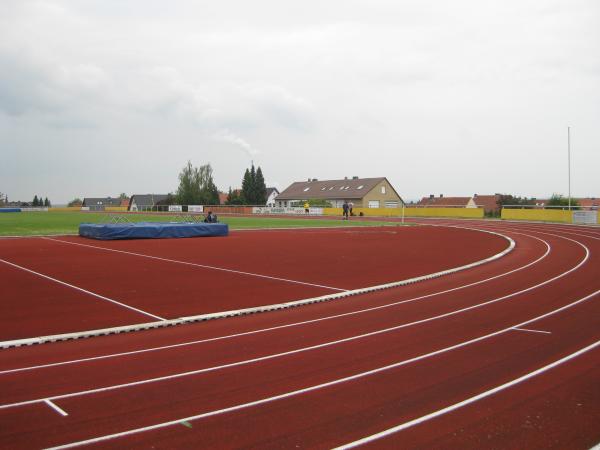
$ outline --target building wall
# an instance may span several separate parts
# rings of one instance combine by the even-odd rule
[[[382,180],[377,186],[370,191],[366,193],[362,200],[363,201],[354,201],[354,208],[369,208],[369,201],[379,201],[379,208],[385,208],[385,202],[398,202],[398,207],[402,206],[400,197],[396,194],[389,182],[386,180]],[[383,185],[385,188],[385,193],[381,193],[381,189]]]

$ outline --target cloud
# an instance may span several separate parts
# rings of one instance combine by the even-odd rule
[[[233,144],[243,150],[248,156],[252,160],[260,153],[257,149],[253,148],[250,144],[240,137],[236,135],[229,130],[223,129],[213,134],[213,139]]]

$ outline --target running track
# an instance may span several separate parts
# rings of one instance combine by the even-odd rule
[[[107,448],[327,448],[359,446],[385,448],[590,448],[600,441],[600,229],[573,226],[442,220],[433,222],[442,229],[447,225],[497,231],[518,243],[514,251],[500,259],[459,273],[414,284],[292,309],[137,333],[11,349],[0,351],[0,448],[39,448],[86,445]],[[457,255],[437,255],[437,261]]]

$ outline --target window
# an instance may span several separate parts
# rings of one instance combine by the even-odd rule
[[[387,186],[383,185],[381,187],[381,193],[384,194],[386,193],[386,187]]]
[[[344,190],[348,190],[349,188],[349,186],[345,186],[344,189]]]
[[[329,189],[330,191],[334,189],[334,188],[332,185]]]
[[[340,186],[339,189],[339,190],[343,190],[344,188],[344,186]]]
[[[364,185],[361,185],[357,187],[357,190],[359,190],[363,189]]]
[[[321,191],[325,191],[326,189],[326,187],[322,187],[321,190]]]
[[[306,192],[310,190],[310,187],[306,187],[303,191]]]
[[[380,203],[379,200],[370,200],[368,203],[368,207],[371,208],[379,208]]]
[[[386,201],[385,204],[385,208],[398,208],[398,202],[394,201]]]

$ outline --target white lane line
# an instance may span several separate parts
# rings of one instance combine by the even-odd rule
[[[539,330],[535,330],[523,328],[514,327],[513,330],[527,332],[537,333],[548,334],[552,334],[551,332]]]
[[[581,266],[589,256],[589,252],[586,247],[581,244],[587,251],[586,256],[578,265],[563,273],[551,279],[525,289],[485,302],[424,319],[372,332],[293,350],[235,362],[227,364],[200,369],[126,383],[53,396],[47,398],[56,399],[61,399],[87,395],[102,392],[169,380],[239,366],[255,363],[327,347],[386,333],[452,316],[504,300],[535,289],[562,277]],[[0,405],[0,409],[4,409],[38,403],[44,399],[36,399]],[[501,331],[503,333],[515,327],[527,324],[521,323]]]
[[[346,382],[362,378],[402,366],[472,344],[506,332],[515,327],[526,325],[564,310],[586,301],[600,293],[600,289],[593,293],[570,304],[532,319],[502,330],[423,355],[381,367],[324,383],[266,398],[217,410],[207,412],[174,420],[112,434],[53,447],[50,449],[66,449],[105,441],[179,424],[183,421],[188,422],[256,406],[318,390]],[[581,354],[588,350],[583,349],[578,352],[549,365],[516,379],[518,380],[530,378],[566,361],[575,355]],[[598,345],[600,340],[591,346],[585,348],[589,350]],[[501,386],[516,384],[514,380]],[[496,392],[499,388],[490,390]]]
[[[68,413],[61,408],[59,407],[49,399],[45,399],[44,402],[45,403],[57,412],[63,417],[68,416]]]
[[[124,332],[144,330],[158,327],[171,326],[193,322],[272,311],[339,299],[354,295],[364,294],[376,291],[398,287],[451,274],[473,268],[496,260],[511,252],[516,244],[512,239],[497,232],[479,229],[466,228],[499,236],[508,241],[510,245],[501,252],[484,259],[469,264],[406,280],[331,294],[290,302],[253,307],[237,310],[212,313],[162,321],[158,323],[129,325],[104,329],[84,331],[64,334],[20,339],[0,342],[0,348],[6,348],[45,343],[60,340],[68,340]]]
[[[63,281],[57,279],[41,273],[2,259],[0,259],[0,262],[38,276],[43,278],[79,291],[100,299],[109,302],[159,320],[166,320],[165,318],[158,316],[134,307],[104,296]]]
[[[85,358],[19,368],[0,371],[0,375],[18,372],[45,368],[91,361],[138,354],[210,342],[229,339],[272,331],[315,323],[374,311],[429,298],[443,294],[452,292],[488,282],[521,271],[538,263],[547,257],[551,251],[551,247],[548,242],[540,238],[522,233],[513,233],[524,235],[544,243],[546,247],[545,253],[533,261],[515,269],[475,282],[452,288],[404,300],[382,305],[334,315],[326,316],[320,318],[244,332],[228,335],[156,347],[126,352],[122,352]]]
[[[357,447],[374,441],[422,423],[453,411],[490,396],[528,380],[544,373],[586,353],[600,346],[600,340],[575,352],[549,364],[515,379],[462,401],[420,417],[380,432],[335,448],[334,450],[348,449]]]
[[[52,238],[44,237],[43,239],[61,243],[85,247],[124,254],[162,261],[213,270],[244,275],[254,277],[268,279],[309,286],[344,292],[349,291],[346,289],[338,288],[329,286],[289,279],[242,271],[207,265],[159,257],[140,253],[114,249],[91,245],[61,240]]]

